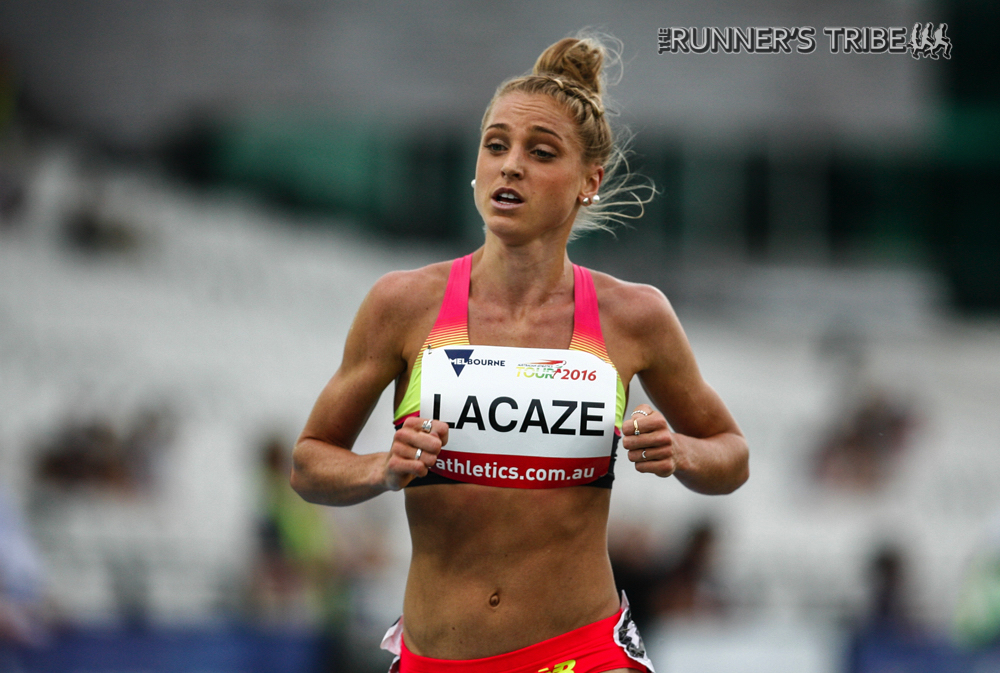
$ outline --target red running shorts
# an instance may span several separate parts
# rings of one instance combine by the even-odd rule
[[[614,615],[536,644],[511,652],[475,660],[453,660],[437,659],[416,655],[407,649],[402,637],[402,618],[390,629],[382,643],[382,648],[398,655],[389,672],[408,673],[596,673],[621,668],[627,668],[653,673],[653,667],[646,654],[644,646],[630,615],[627,598],[622,594],[622,608]]]

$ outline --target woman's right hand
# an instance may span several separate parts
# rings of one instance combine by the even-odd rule
[[[442,421],[424,419],[414,416],[406,419],[401,427],[395,432],[390,450],[385,460],[383,482],[389,490],[397,491],[403,488],[414,478],[427,476],[428,468],[434,464],[443,446],[447,444],[449,427]]]

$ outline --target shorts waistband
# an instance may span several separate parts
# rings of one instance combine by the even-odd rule
[[[512,671],[534,665],[548,653],[606,640],[615,627],[621,617],[623,609],[619,609],[615,614],[561,635],[546,640],[514,651],[484,658],[469,660],[452,660],[424,657],[410,652],[403,641],[401,657],[405,660],[407,668],[415,673],[441,673],[447,671],[467,673],[496,673],[500,671]]]

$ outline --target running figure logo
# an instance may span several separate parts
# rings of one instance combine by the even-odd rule
[[[922,26],[919,22],[914,24],[908,45],[912,58],[917,59],[923,57],[936,60],[940,57],[950,59],[952,47],[950,39],[946,36],[947,24],[942,22],[935,31],[932,21]]]

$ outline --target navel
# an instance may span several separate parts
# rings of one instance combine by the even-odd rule
[[[499,606],[501,599],[498,591],[492,594],[489,599],[489,603],[492,608],[496,608]]]

